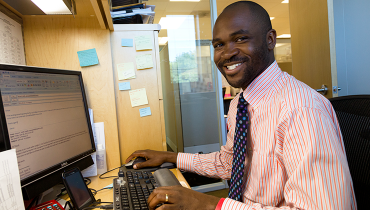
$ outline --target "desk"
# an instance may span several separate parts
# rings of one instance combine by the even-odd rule
[[[112,184],[114,178],[99,179],[99,178],[100,177],[96,176],[94,177],[90,177],[91,181],[91,182],[88,186],[88,188],[93,188],[91,189],[99,190],[111,184]],[[113,202],[113,193],[112,189],[106,189],[108,190],[103,190],[98,192],[95,196],[95,199],[101,199],[102,202]],[[174,174],[179,181],[183,186],[188,188],[191,189],[191,188],[181,173],[179,169],[175,168],[177,169],[170,169]],[[104,177],[115,176],[117,176],[118,170],[114,170],[114,171],[108,173],[104,175]],[[63,199],[69,200],[69,198],[65,198]]]

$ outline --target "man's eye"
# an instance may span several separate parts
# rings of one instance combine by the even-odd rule
[[[218,44],[214,44],[214,48],[222,47],[223,45],[224,44],[216,43]]]
[[[248,37],[240,37],[236,39],[236,42],[240,42],[248,39]]]

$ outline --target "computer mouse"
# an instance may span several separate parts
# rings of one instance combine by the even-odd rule
[[[133,168],[134,165],[141,162],[145,162],[146,160],[145,158],[141,157],[137,157],[133,159],[126,164],[125,163],[125,167],[129,169]]]

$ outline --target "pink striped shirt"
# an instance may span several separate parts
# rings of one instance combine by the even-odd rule
[[[324,97],[308,86],[286,73],[282,72],[275,62],[253,81],[243,93],[245,99],[249,102],[248,111],[250,119],[246,159],[245,163],[244,190],[243,203],[226,198],[222,206],[222,210],[233,209],[293,209],[344,210],[357,209],[352,181],[347,162],[342,137],[335,113],[329,101]],[[193,154],[179,153],[177,161],[178,168],[211,177],[219,177],[223,179],[230,179],[232,167],[234,133],[238,100],[238,96],[231,102],[228,117],[228,126],[230,130],[227,135],[227,144],[221,147],[221,151],[208,154]]]

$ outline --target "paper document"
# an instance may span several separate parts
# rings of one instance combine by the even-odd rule
[[[136,78],[134,66],[134,64],[133,62],[129,62],[127,63],[123,63],[117,64],[118,78],[120,80],[131,79]]]
[[[153,64],[152,55],[150,54],[145,54],[143,55],[137,55],[136,58],[136,63],[138,71],[140,69],[142,69],[153,68]]]
[[[0,153],[0,209],[13,210],[25,210],[24,206],[20,182],[20,178],[16,153],[15,149],[11,149]]]
[[[136,36],[135,39],[136,50],[138,51],[143,50],[152,50],[153,48],[153,44],[151,38],[151,36]]]
[[[147,94],[146,93],[146,89],[144,88],[140,89],[138,89],[129,91],[130,98],[132,107],[141,106],[139,105],[144,105],[148,104]]]
[[[103,150],[104,148],[105,150],[105,137],[104,126],[104,122],[97,122],[99,123],[94,123],[95,132],[96,134],[95,142],[96,148],[98,144],[100,144],[104,146]]]
[[[89,177],[96,176],[97,174],[96,156],[96,153],[92,153],[94,154],[91,154],[91,156],[93,160],[94,164],[83,170],[81,172],[84,178],[85,177]]]

